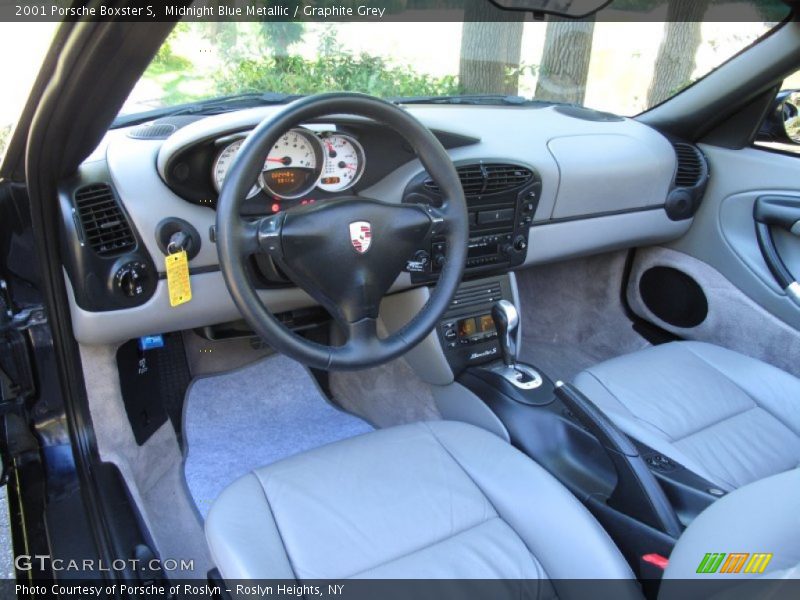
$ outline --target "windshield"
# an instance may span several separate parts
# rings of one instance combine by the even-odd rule
[[[291,22],[213,22],[191,21],[179,23],[133,91],[120,114],[128,114],[224,95],[253,92],[296,95],[333,91],[357,91],[384,97],[442,96],[477,94],[513,96],[544,101],[572,103],[624,115],[635,115],[672,96],[738,52],[776,25],[754,14],[749,22],[612,22],[613,14],[598,22],[551,21],[483,22],[345,22],[341,23]]]
[[[1,162],[11,135],[26,101],[57,26],[55,22],[21,23],[0,22],[0,56],[7,57],[2,64],[2,70],[4,85],[0,94],[0,162]]]

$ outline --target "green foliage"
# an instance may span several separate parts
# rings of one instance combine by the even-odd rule
[[[186,31],[187,24],[183,23],[179,23],[173,30],[161,46],[148,68],[145,75],[157,75],[169,71],[178,71],[191,68],[192,62],[187,59],[174,53],[173,47],[176,37],[182,34]]]
[[[261,29],[266,47],[276,56],[284,56],[288,54],[289,47],[302,39],[304,31],[304,23],[298,22],[264,21],[259,24]]]
[[[157,84],[163,91],[159,101],[165,105],[177,104],[197,100],[197,95],[184,91],[184,85],[198,79],[194,74],[194,66],[191,60],[174,52],[173,46],[178,38],[188,32],[188,23],[179,23],[164,42],[145,72],[142,78],[150,80]]]
[[[221,94],[248,92],[278,92],[292,94],[309,94],[332,91],[356,91],[384,97],[416,95],[443,95],[460,93],[460,88],[456,76],[437,77],[417,72],[410,66],[393,64],[382,58],[363,53],[358,55],[338,49],[335,34],[329,31],[321,37],[318,57],[308,59],[298,55],[290,54],[277,58],[272,56],[256,59],[243,59],[218,73],[215,78],[217,90]]]

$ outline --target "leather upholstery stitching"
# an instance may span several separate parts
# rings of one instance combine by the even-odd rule
[[[451,459],[458,468],[466,475],[484,497],[494,511],[498,518],[502,520],[517,537],[523,545],[528,551],[532,558],[538,563],[539,562],[532,550],[527,545],[524,539],[501,517],[499,512],[490,499],[484,492],[482,488],[474,479],[468,471],[452,453],[450,450],[438,436],[434,430],[428,424],[423,422],[439,445],[443,450]],[[544,568],[542,564],[542,572]]]
[[[514,530],[497,515],[484,521],[479,522],[442,539],[432,541],[431,543],[398,556],[390,558],[375,565],[368,567],[353,574],[344,577],[341,579],[350,579],[357,578],[364,573],[371,571],[404,559],[425,550],[444,543],[452,539],[460,536],[495,520],[499,520],[506,524],[512,532]],[[531,554],[535,566],[537,566],[537,571],[543,571],[537,559]]]
[[[484,499],[488,502],[495,514],[491,517],[475,523],[467,527],[445,537],[433,540],[420,547],[398,556],[389,558],[375,565],[367,567],[353,574],[342,577],[344,579],[353,578],[360,574],[401,559],[444,542],[491,521],[495,519],[500,519],[499,514],[493,505],[480,488],[463,468],[452,456],[435,434],[430,426],[425,421],[418,424],[426,428],[439,446],[456,465],[470,480]]]
[[[766,407],[760,403],[758,399],[753,396],[725,373],[708,360],[699,354],[690,347],[685,346],[684,349],[713,369],[719,373],[733,385],[749,398],[753,402],[755,406],[760,408],[768,414],[784,425],[793,433],[800,438],[800,432],[794,431],[780,416],[773,413]]]
[[[674,443],[678,443],[714,427],[723,424],[728,421],[736,418],[751,411],[761,408],[757,405],[749,407],[741,411],[703,426],[687,434],[673,440]]]
[[[269,514],[275,526],[281,545],[282,546],[293,575],[296,580],[297,578],[297,572],[293,561],[285,542],[281,531],[280,526],[272,509],[266,485],[257,471],[252,471],[259,483],[262,490]]]
[[[669,434],[653,423],[637,415],[621,400],[617,396],[600,378],[600,377],[587,368],[585,373],[595,379],[600,386],[629,413],[632,418],[652,428],[661,434],[668,441],[672,442],[673,440]]]

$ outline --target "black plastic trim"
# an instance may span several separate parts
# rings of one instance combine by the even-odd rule
[[[59,190],[59,198],[62,217],[60,238],[63,260],[77,305],[86,311],[100,312],[132,308],[146,303],[155,294],[157,279],[157,270],[142,238],[114,186],[106,161],[96,161],[84,164],[76,175],[61,183]],[[121,254],[110,256],[102,256],[83,243],[81,226],[74,217],[74,195],[77,190],[94,183],[101,183],[109,186],[116,200],[120,212],[127,221],[135,241],[135,247]],[[116,286],[115,277],[122,267],[131,263],[138,263],[144,266],[142,284],[143,290],[140,295],[128,297]]]
[[[756,199],[753,211],[757,241],[764,259],[771,273],[782,289],[789,287],[796,279],[781,258],[774,241],[770,227],[777,226],[789,230],[800,220],[800,200],[791,197],[773,196],[761,196]]]
[[[676,514],[664,493],[633,442],[601,411],[584,396],[578,389],[567,383],[556,384],[555,394],[577,418],[598,440],[604,448],[614,464],[617,475],[617,483],[613,492],[608,499],[608,504],[626,514],[677,539],[681,532],[681,527]]]
[[[533,221],[530,227],[537,227],[545,225],[579,221],[605,217],[639,213],[661,210],[665,210],[665,204],[639,207],[615,210],[590,213],[575,216],[552,218],[544,220]]]

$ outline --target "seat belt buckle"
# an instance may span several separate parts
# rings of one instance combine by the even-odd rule
[[[650,553],[640,556],[639,573],[640,580],[658,580],[662,579],[664,573],[669,563],[669,559],[658,553]]]

